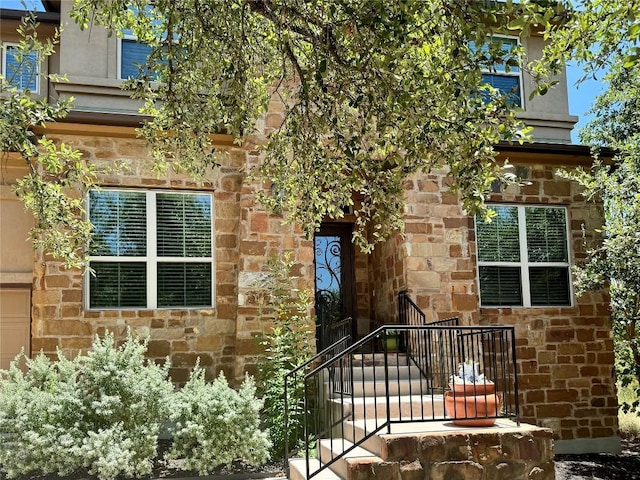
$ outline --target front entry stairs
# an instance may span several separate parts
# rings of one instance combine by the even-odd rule
[[[552,434],[550,430],[523,424],[519,425],[508,419],[498,419],[495,426],[482,428],[456,427],[446,418],[442,395],[425,395],[426,387],[417,367],[402,354],[387,354],[388,380],[381,379],[380,372],[384,354],[362,354],[353,358],[353,395],[331,394],[325,400],[329,418],[341,418],[329,436],[316,442],[316,454],[310,458],[290,458],[289,463],[289,479],[294,480],[307,480],[313,478],[320,480],[482,480],[503,479],[554,480]],[[388,419],[398,422],[374,431]],[[325,384],[325,392],[333,391],[330,379]],[[414,419],[432,418],[430,422],[410,420]],[[329,463],[329,468],[320,468]]]

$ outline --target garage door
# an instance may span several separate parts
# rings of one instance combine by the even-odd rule
[[[7,369],[10,363],[21,350],[23,347],[26,355],[30,354],[30,289],[20,289],[0,288],[0,369]]]

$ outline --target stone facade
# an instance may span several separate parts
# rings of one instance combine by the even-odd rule
[[[516,329],[517,351],[523,420],[552,428],[557,438],[563,441],[584,438],[614,438],[618,435],[617,402],[613,369],[614,361],[614,350],[608,306],[609,298],[607,292],[601,291],[587,294],[575,299],[573,307],[553,308],[481,308],[478,321],[482,325],[514,325]],[[576,185],[553,175],[558,165],[536,163],[521,166],[518,171],[531,184],[493,195],[491,201],[567,205],[569,214],[570,249],[576,262],[586,257],[584,231],[587,235],[587,244],[593,240],[594,232],[602,223],[602,212],[598,207],[585,202]]]
[[[521,411],[523,420],[553,429],[557,440],[610,439],[617,437],[617,407],[613,377],[613,347],[605,292],[595,292],[576,299],[572,307],[552,308],[479,308],[474,220],[463,213],[455,196],[445,192],[447,181],[444,171],[415,177],[406,182],[407,204],[405,236],[395,235],[368,256],[355,250],[357,312],[360,319],[359,334],[365,334],[379,324],[397,322],[397,292],[406,289],[431,320],[457,315],[465,325],[515,325],[516,332]],[[140,139],[70,135],[56,137],[81,149],[85,157],[101,168],[117,160],[128,166],[127,173],[103,175],[99,182],[104,186],[213,191],[215,208],[215,307],[207,310],[84,310],[82,273],[66,271],[56,262],[40,256],[35,263],[32,302],[32,351],[53,354],[57,347],[70,356],[88,348],[94,335],[110,330],[122,336],[129,327],[138,335],[150,337],[149,356],[159,361],[169,356],[172,362],[171,377],[178,383],[185,381],[197,357],[212,376],[223,370],[229,378],[241,379],[246,371],[253,373],[259,351],[257,337],[267,331],[271,323],[260,316],[258,281],[265,275],[267,258],[290,251],[296,263],[293,273],[295,287],[313,291],[314,245],[293,225],[283,224],[281,217],[269,215],[254,203],[253,187],[245,182],[244,170],[258,160],[250,150],[227,146],[222,165],[203,186],[176,175],[159,179],[150,172],[145,148]],[[574,185],[553,175],[558,165],[526,162],[516,165],[531,184],[494,194],[490,200],[497,202],[568,205],[573,259],[585,258],[583,231],[592,232],[602,220],[598,207],[585,203]]]
[[[123,163],[124,170],[102,174],[98,182],[104,186],[213,192],[214,203],[215,303],[211,309],[137,310],[90,310],[84,308],[84,279],[80,271],[65,271],[61,264],[36,252],[35,258],[23,241],[32,219],[21,213],[9,186],[21,176],[19,158],[1,164],[2,262],[0,266],[0,288],[17,286],[31,291],[31,352],[54,355],[57,347],[70,356],[88,348],[94,335],[110,330],[122,337],[129,327],[137,334],[150,337],[149,355],[153,360],[171,359],[173,381],[184,383],[198,356],[211,377],[221,371],[236,381],[254,370],[259,351],[257,337],[269,330],[271,324],[258,307],[268,257],[290,251],[294,258],[293,288],[314,290],[314,244],[295,225],[283,224],[281,216],[268,214],[255,203],[254,189],[263,187],[249,183],[245,174],[260,162],[259,146],[282,123],[283,105],[274,100],[244,145],[236,147],[226,135],[216,136],[216,146],[223,154],[221,167],[211,172],[203,185],[176,174],[161,178],[152,173],[146,148],[132,127],[115,127],[112,122],[120,115],[136,116],[136,105],[121,90],[117,74],[117,38],[97,27],[89,33],[80,31],[67,16],[72,3],[62,1],[59,21],[69,23],[63,34],[60,49],[48,65],[53,73],[69,74],[69,82],[46,84],[43,95],[76,96],[78,112],[97,112],[91,124],[71,123],[50,125],[47,135],[79,148],[86,159],[101,168]],[[450,181],[443,170],[413,176],[405,182],[406,200],[405,233],[393,236],[368,256],[354,249],[354,286],[359,335],[364,335],[378,325],[397,322],[397,293],[403,289],[424,310],[429,321],[458,315],[464,325],[515,325],[522,419],[553,429],[558,446],[565,442],[583,442],[585,451],[614,450],[617,437],[617,407],[613,374],[613,352],[606,292],[597,292],[575,299],[571,308],[480,308],[474,220],[463,212],[456,196],[446,191]],[[591,233],[603,220],[598,208],[586,203],[574,185],[553,175],[558,167],[589,161],[588,153],[571,148],[535,153],[536,145],[511,148],[518,175],[531,183],[493,194],[490,201],[520,204],[557,204],[569,208],[571,263],[584,259],[582,228]],[[520,117],[535,128],[534,137],[542,144],[568,147],[570,130],[577,119],[569,115],[565,77],[560,75],[558,87],[545,96],[528,101]],[[526,40],[531,59],[539,56],[545,42],[538,36]],[[15,22],[3,23],[2,40],[15,40]],[[523,98],[532,90],[532,83],[525,72]],[[72,111],[75,120],[83,118]]]
[[[54,354],[58,347],[67,355],[74,355],[90,346],[93,336],[108,330],[121,337],[129,327],[137,335],[150,338],[148,356],[159,361],[167,357],[172,361],[171,376],[177,384],[185,381],[197,358],[212,376],[223,370],[228,378],[242,378],[245,371],[253,372],[258,346],[256,337],[266,332],[270,324],[260,320],[255,296],[256,280],[265,273],[267,257],[287,251],[291,251],[296,262],[294,287],[312,289],[313,250],[311,241],[305,240],[294,225],[282,225],[280,218],[271,217],[253,204],[252,190],[244,184],[247,155],[244,149],[225,146],[221,167],[211,174],[209,182],[201,184],[177,175],[159,178],[151,172],[145,144],[138,139],[79,135],[58,135],[53,138],[78,147],[86,159],[101,169],[112,166],[115,159],[124,165],[124,170],[99,177],[99,184],[104,187],[117,187],[203,191],[212,191],[214,195],[215,305],[210,309],[136,310],[92,310],[83,308],[83,277],[80,271],[65,271],[58,262],[40,255],[36,262],[33,282],[32,351]]]

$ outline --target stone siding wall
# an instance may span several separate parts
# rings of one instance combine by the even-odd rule
[[[381,456],[385,462],[376,463],[354,460],[349,473],[352,480],[370,480],[380,478],[411,480],[512,480],[516,479],[529,480],[555,480],[552,431],[523,424],[519,427],[502,426],[498,428],[467,429],[461,428],[455,431],[443,431],[416,434],[409,436],[399,434],[382,436]]]
[[[169,356],[172,364],[171,377],[178,383],[185,382],[198,357],[211,377],[223,371],[228,378],[240,380],[246,371],[254,373],[256,356],[260,349],[256,337],[268,331],[271,325],[267,312],[261,318],[257,304],[256,279],[265,274],[267,257],[287,251],[293,252],[295,263],[291,287],[312,289],[313,243],[305,239],[293,225],[282,225],[282,219],[270,216],[254,204],[252,192],[245,184],[248,151],[237,147],[220,148],[226,152],[221,156],[222,166],[209,174],[209,183],[199,185],[185,177],[173,174],[159,179],[152,171],[144,142],[135,139],[83,136],[58,136],[58,140],[75,146],[83,152],[84,157],[100,168],[113,166],[116,161],[125,165],[122,172],[100,175],[99,184],[105,186],[136,188],[212,191],[214,195],[215,303],[212,309],[104,310],[85,310],[83,303],[83,277],[80,271],[65,271],[61,264],[40,254],[34,268],[32,323],[32,351],[54,355],[58,346],[65,354],[73,356],[89,347],[95,334],[101,334],[108,330],[121,337],[129,327],[135,334],[150,338],[148,356],[159,361]]]
[[[398,323],[397,300],[398,292],[406,288],[406,274],[405,270],[406,256],[406,248],[404,240],[401,235],[394,235],[384,243],[377,246],[371,256],[370,262],[371,266],[369,273],[373,299],[374,321],[376,326],[388,323]]]
[[[606,292],[594,292],[575,299],[572,307],[544,308],[480,308],[477,281],[474,218],[464,215],[455,197],[443,192],[448,180],[443,171],[407,182],[408,209],[406,221],[406,263],[407,287],[411,296],[431,319],[459,316],[463,325],[515,325],[522,420],[553,429],[557,439],[610,438],[618,435],[616,394],[613,376],[614,353]],[[517,166],[518,175],[531,183],[521,187],[513,186],[491,196],[490,202],[564,205],[568,207],[570,230],[569,248],[573,258],[579,261],[585,257],[583,230],[593,237],[595,229],[602,225],[602,214],[599,208],[584,201],[576,185],[553,174],[559,165],[527,163]]]
[[[438,171],[428,175],[416,176],[405,183],[407,198],[407,213],[405,221],[406,241],[405,239],[407,288],[410,296],[423,310],[427,316],[427,321],[458,316],[463,324],[477,324],[478,308],[475,265],[472,260],[471,234],[474,220],[463,213],[456,196],[446,191],[448,187],[448,179],[444,171]]]
[[[89,347],[93,336],[109,329],[121,337],[129,326],[136,334],[150,337],[149,357],[159,360],[169,357],[172,362],[171,376],[177,383],[184,382],[197,357],[212,377],[222,370],[230,378],[240,380],[246,371],[254,372],[260,350],[256,339],[272,327],[267,312],[259,310],[260,280],[264,278],[268,257],[290,251],[293,257],[292,288],[314,290],[314,247],[297,227],[265,212],[254,201],[254,186],[248,184],[244,173],[259,162],[260,154],[255,146],[264,141],[264,137],[250,138],[243,147],[221,147],[228,154],[221,157],[223,165],[210,174],[210,181],[202,186],[176,174],[159,179],[152,173],[144,142],[134,139],[76,135],[57,138],[81,149],[87,159],[99,166],[108,166],[117,161],[129,168],[124,174],[102,174],[100,183],[106,186],[213,191],[214,199],[215,245],[215,304],[212,309],[154,310],[85,310],[83,304],[83,279],[80,271],[66,272],[59,263],[37,253],[33,276],[32,352],[54,354],[57,346],[71,356]],[[458,315],[464,325],[515,325],[523,420],[554,429],[557,439],[606,438],[617,436],[617,406],[612,372],[613,352],[606,293],[596,292],[577,299],[571,308],[480,308],[476,275],[474,219],[464,214],[456,197],[446,192],[448,181],[445,171],[410,178],[406,183],[407,204],[405,237],[396,234],[367,257],[355,249],[357,307],[361,321],[359,334],[367,333],[367,326],[397,321],[397,293],[405,288],[427,315],[428,320]],[[568,205],[573,258],[585,258],[581,226],[590,232],[601,223],[601,212],[584,201],[574,185],[553,176],[556,166],[530,163],[519,167],[518,172],[532,183],[522,187],[512,187],[491,197],[494,202]],[[272,112],[259,127],[265,133],[277,123]]]
[[[607,291],[588,293],[575,299],[572,307],[550,308],[481,308],[480,313],[480,324],[499,324],[516,325],[518,367],[523,420],[554,429],[556,438],[564,440],[613,437],[618,435],[617,402],[613,371],[614,363],[614,350],[610,322]],[[518,174],[529,181],[530,185],[509,188],[505,192],[493,195],[491,201],[567,205],[570,228],[569,247],[577,261],[585,258],[583,227],[589,243],[594,241],[595,229],[602,225],[602,213],[600,209],[584,201],[576,185],[553,175],[558,166],[535,164],[518,167]]]

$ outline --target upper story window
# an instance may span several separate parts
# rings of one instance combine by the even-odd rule
[[[491,205],[497,214],[491,222],[484,222],[481,217],[476,217],[476,236],[481,306],[571,306],[571,298],[570,267],[569,263],[567,209],[563,207],[549,206],[531,206]]]
[[[2,75],[12,88],[14,87],[20,90],[28,90],[35,93],[39,92],[39,72],[36,52],[22,53],[16,44],[4,43],[2,50]]]
[[[140,67],[145,65],[152,51],[151,45],[139,42],[136,37],[132,34],[130,30],[124,30],[122,38],[118,39],[118,78],[122,79],[135,78],[139,77]]]
[[[211,307],[213,303],[213,288],[212,195],[208,193],[192,193],[103,189],[91,191],[89,195],[89,215],[94,228],[94,234],[90,249],[90,265],[95,274],[88,275],[86,294],[86,305],[93,309],[108,309],[141,308],[145,309]]]
[[[483,71],[482,78],[483,83],[491,86],[495,88],[503,95],[508,96],[508,102],[513,106],[523,107],[522,90],[522,79],[521,70],[518,64],[517,57],[513,52],[518,46],[518,39],[514,37],[498,36],[493,36],[488,43],[487,43],[480,49],[495,60],[496,51],[500,57],[497,61],[491,62],[492,67]]]
[[[140,68],[145,66],[153,50],[149,44],[139,41],[131,28],[121,30],[122,37],[118,39],[118,79],[138,78],[140,75]],[[128,7],[129,12],[133,17],[140,16],[150,19],[150,24],[158,38],[166,39],[166,32],[162,32],[162,22],[158,19],[154,18],[153,5],[147,5],[142,11],[132,6]],[[148,72],[154,81],[157,76],[157,72]]]

